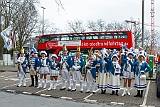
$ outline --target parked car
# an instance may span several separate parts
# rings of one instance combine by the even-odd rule
[[[159,62],[156,66],[156,90],[157,88],[156,94],[159,99],[160,97],[160,64]]]

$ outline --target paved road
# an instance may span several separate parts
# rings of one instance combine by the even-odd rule
[[[32,96],[20,94],[13,94],[2,92],[0,92],[0,107],[65,107],[63,106],[68,107],[111,107],[111,106],[103,104],[93,104],[85,103],[81,103],[70,101],[59,99],[51,98],[47,98],[36,96]]]
[[[1,91],[13,93],[14,97],[16,97],[17,94],[20,94],[20,96],[23,96],[22,93],[24,94],[28,94],[30,95],[26,97],[22,97],[25,99],[26,98],[28,99],[33,97],[43,99],[44,96],[46,97],[48,97],[45,101],[50,102],[49,101],[51,100],[57,100],[60,102],[63,101],[70,100],[70,103],[68,104],[66,103],[67,106],[71,104],[72,101],[74,105],[78,103],[74,103],[76,102],[80,102],[78,104],[82,104],[78,106],[81,107],[85,106],[84,107],[86,106],[84,102],[94,103],[95,106],[99,106],[96,104],[100,104],[100,106],[115,105],[113,104],[117,105],[118,103],[118,106],[123,105],[127,107],[137,107],[143,104],[144,105],[150,107],[148,106],[153,106],[160,107],[160,98],[159,100],[156,96],[156,92],[155,85],[156,85],[154,81],[147,81],[148,88],[148,92],[145,90],[143,98],[135,98],[134,96],[136,93],[136,91],[133,87],[131,90],[131,96],[125,96],[123,97],[114,95],[110,95],[111,91],[112,90],[107,90],[107,93],[105,94],[100,94],[100,90],[97,89],[97,90],[96,94],[89,93],[89,94],[79,92],[79,84],[77,84],[77,91],[75,92],[69,92],[66,90],[62,91],[58,90],[61,88],[61,77],[59,77],[58,85],[57,90],[53,90],[49,91],[46,89],[38,89],[34,87],[28,87],[30,84],[30,78],[28,73],[26,77],[27,79],[27,87],[19,87],[21,88],[16,87],[17,83],[18,83],[17,74],[16,72],[11,72],[7,71],[5,72],[0,72],[0,87]],[[123,91],[123,90],[122,86],[120,92],[119,90],[119,95],[121,95]],[[84,86],[84,91],[86,91],[86,87]],[[49,83],[48,82],[47,87],[49,87]],[[121,81],[121,84],[123,84],[123,81]],[[49,81],[49,77],[48,75],[48,79]],[[90,106],[88,103],[86,104]],[[14,101],[17,102],[18,100]],[[43,104],[42,101],[41,104]],[[133,86],[133,81],[132,84]],[[85,83],[83,84],[86,85]],[[39,97],[42,96],[43,96],[43,97]]]

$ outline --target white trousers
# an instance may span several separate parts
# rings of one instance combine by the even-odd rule
[[[70,82],[70,78],[69,71],[67,69],[66,67],[66,69],[62,69],[62,88],[66,88],[66,80],[68,83],[68,87],[70,90],[71,87]]]
[[[87,85],[87,92],[91,91],[90,90],[90,85],[92,85],[92,92],[96,92],[95,91],[96,84],[95,81],[92,76],[91,72],[88,71],[86,75]]]
[[[73,70],[75,71],[72,71],[73,85],[73,89],[76,89],[76,80],[78,80],[80,84],[80,89],[82,92],[83,88],[83,84],[82,86],[83,81],[81,76],[81,72],[79,71]]]

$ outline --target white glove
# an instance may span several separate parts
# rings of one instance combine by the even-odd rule
[[[76,67],[74,66],[71,67],[75,70],[76,70]]]
[[[77,70],[81,68],[81,66],[77,66]]]

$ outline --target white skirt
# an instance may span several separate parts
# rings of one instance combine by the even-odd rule
[[[113,90],[120,90],[120,75],[114,75],[110,73],[110,76],[108,88],[111,88]]]
[[[127,71],[123,71],[123,78],[133,79],[134,77],[134,72]]]
[[[50,76],[59,76],[59,71],[57,70],[52,70],[51,68],[50,72]]]
[[[139,90],[142,90],[146,89],[147,85],[146,87],[146,79],[141,79],[140,80],[139,75],[137,75],[139,76],[135,75],[135,80],[134,87]]]
[[[41,67],[39,71],[40,74],[48,74],[49,70],[50,69],[46,66],[47,67]]]
[[[109,73],[107,72],[107,74],[106,73],[104,73],[104,71],[102,71],[102,73],[100,71],[98,75],[98,82],[97,83],[98,88],[102,88],[103,89],[103,88],[108,88],[108,82],[109,82]],[[108,74],[108,75],[107,74]]]

